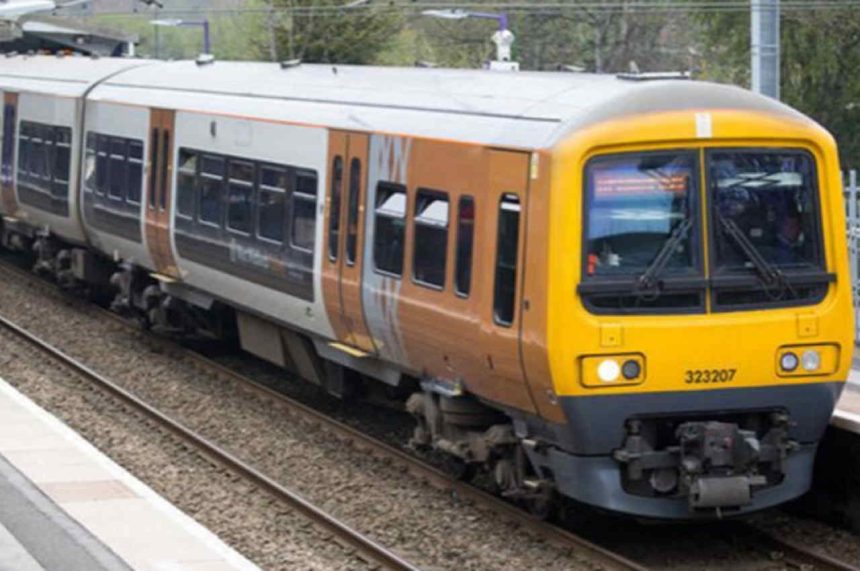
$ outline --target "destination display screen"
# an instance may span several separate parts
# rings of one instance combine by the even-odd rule
[[[595,169],[593,173],[593,184],[594,194],[598,197],[621,195],[657,193],[666,193],[685,194],[690,186],[691,172],[676,166],[668,173],[657,170],[640,170],[633,168],[619,168],[615,166],[608,166],[608,168]]]

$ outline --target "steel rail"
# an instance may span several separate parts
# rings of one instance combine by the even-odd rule
[[[647,568],[625,557],[554,525],[548,523],[509,503],[503,499],[456,478],[410,454],[392,446],[298,401],[202,355],[184,347],[175,347],[186,357],[239,383],[257,393],[271,399],[274,403],[296,412],[325,426],[337,435],[372,451],[439,489],[450,491],[455,497],[479,504],[508,519],[523,526],[559,546],[575,549],[609,568],[630,571],[647,571]]]
[[[242,477],[298,511],[315,523],[349,545],[366,560],[395,571],[416,571],[420,569],[393,552],[312,504],[297,493],[286,488],[204,437],[164,414],[84,364],[4,317],[0,315],[0,327],[4,328],[87,379],[109,394],[153,420],[200,451],[208,458]]]
[[[753,544],[761,546],[772,554],[777,552],[787,562],[792,564],[800,569],[807,569],[811,571],[860,571],[860,566],[850,564],[835,558],[831,556],[803,546],[791,540],[776,537],[751,525],[745,524],[747,539],[752,538]]]
[[[230,379],[283,407],[295,411],[313,421],[330,428],[334,434],[373,451],[438,489],[448,490],[456,497],[478,503],[510,521],[524,526],[556,545],[581,551],[608,568],[630,571],[648,571],[647,567],[556,526],[549,524],[496,496],[455,478],[416,457],[356,429],[197,352],[148,331],[146,340],[197,363],[200,367]],[[852,565],[825,554],[804,547],[792,541],[779,538],[745,523],[745,536],[771,557],[776,555],[797,568],[819,571],[860,571],[860,566]],[[21,278],[58,290],[54,285],[4,259],[0,259],[0,268]],[[85,306],[128,328],[139,330],[133,323],[117,314],[95,304]],[[282,490],[282,486],[230,455],[236,463],[253,471],[267,489]],[[9,324],[26,338],[41,346],[49,345],[0,316],[0,327]],[[59,359],[74,361],[86,375],[102,379],[99,374],[51,346],[51,351],[63,356]],[[126,396],[136,401],[136,397],[107,381],[124,401]],[[178,426],[181,436],[191,431],[169,419],[168,428]],[[302,505],[312,510],[319,510],[297,495]],[[145,408],[162,417],[161,413],[142,403]],[[346,526],[332,520],[339,530]],[[208,448],[215,446],[204,439]],[[416,569],[403,562],[408,566],[401,569]]]
[[[648,568],[612,551],[554,525],[548,523],[498,497],[456,478],[414,456],[346,424],[238,372],[199,353],[151,332],[145,332],[149,342],[156,344],[162,349],[186,357],[203,369],[227,378],[268,399],[287,410],[291,410],[318,424],[330,429],[332,433],[361,447],[373,452],[419,479],[438,489],[449,491],[454,497],[479,504],[511,522],[518,524],[560,547],[572,549],[594,560],[608,569],[623,571],[648,571]],[[0,268],[27,281],[35,281],[44,286],[60,291],[56,286],[0,257]],[[140,331],[139,327],[127,319],[96,304],[86,304],[87,307],[128,328]],[[261,474],[267,482],[278,485]]]

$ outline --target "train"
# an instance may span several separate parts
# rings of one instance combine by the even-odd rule
[[[180,61],[12,54],[1,59],[0,198],[3,248],[31,252],[35,270],[75,293],[109,292],[112,308],[159,332],[235,339],[241,348],[347,400],[376,388],[397,396],[416,422],[410,445],[443,454],[463,475],[486,474],[502,495],[545,516],[560,500],[645,519],[702,520],[742,515],[790,501],[810,489],[815,454],[851,366],[854,325],[839,158],[833,137],[811,119],[778,101],[732,86],[693,80],[685,74],[600,74],[217,61],[212,58]]]

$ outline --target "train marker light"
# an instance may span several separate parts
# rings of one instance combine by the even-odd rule
[[[638,361],[631,359],[624,362],[622,366],[622,373],[625,379],[629,380],[633,380],[639,377],[641,373],[641,366]]]
[[[817,371],[821,365],[821,356],[819,352],[815,350],[806,350],[801,357],[801,364],[804,370],[810,372]]]
[[[836,344],[819,344],[815,345],[784,346],[777,350],[775,365],[777,376],[790,377],[819,376],[833,374],[839,369],[840,361],[840,346]]]
[[[593,355],[580,357],[578,365],[580,376],[579,380],[581,385],[588,388],[609,390],[615,388],[620,388],[626,385],[636,385],[645,381],[646,373],[646,362],[643,354],[629,354]]]
[[[780,365],[783,370],[787,372],[791,372],[795,370],[799,365],[799,361],[798,356],[791,352],[787,352],[782,355],[780,361]]]
[[[598,376],[602,382],[612,382],[618,379],[618,378],[621,373],[621,369],[617,362],[610,359],[606,359],[599,364],[597,371]]]

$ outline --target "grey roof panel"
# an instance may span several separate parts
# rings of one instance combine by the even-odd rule
[[[804,116],[777,101],[731,86],[693,81],[662,80],[629,82],[611,75],[540,72],[501,72],[470,70],[327,65],[301,65],[284,68],[277,64],[254,62],[216,62],[199,66],[194,61],[148,62],[143,60],[36,57],[0,58],[0,82],[16,82],[29,88],[46,81],[56,86],[66,82],[88,86],[101,78],[108,78],[92,92],[93,99],[175,108],[181,110],[252,116],[267,119],[323,125],[336,128],[370,130],[524,148],[546,148],[571,131],[596,122],[648,112],[684,109],[696,110],[737,109],[765,112],[808,122]]]
[[[96,59],[79,56],[36,56],[21,55],[10,57],[0,56],[0,90],[24,91],[60,95],[70,97],[80,97],[95,83],[117,72],[150,63],[146,60],[122,58],[110,58]]]

